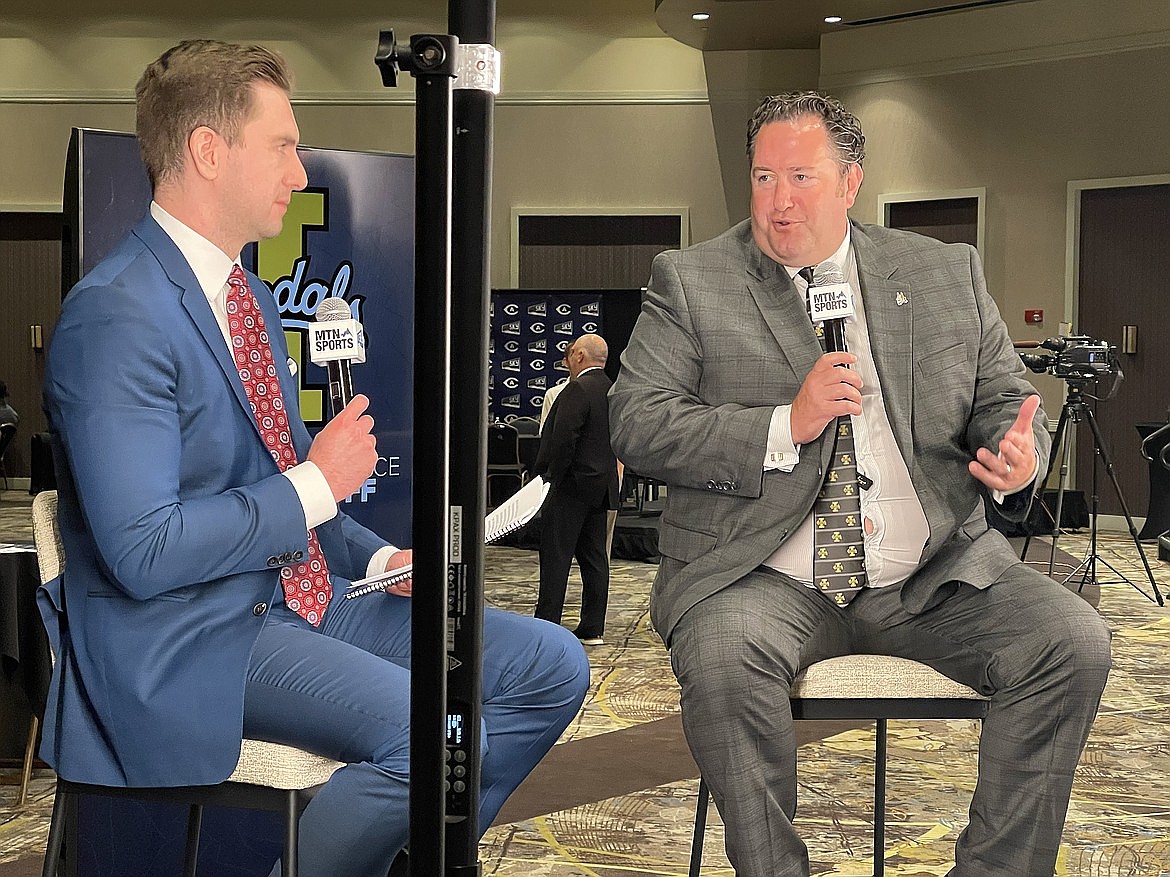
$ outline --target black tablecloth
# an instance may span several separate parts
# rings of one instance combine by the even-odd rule
[[[1170,531],[1170,473],[1161,464],[1160,455],[1167,442],[1149,450],[1154,459],[1149,462],[1149,502],[1144,525],[1138,537],[1140,541],[1154,541],[1161,533]],[[1137,423],[1136,428],[1143,440],[1166,424],[1160,423]]]
[[[51,659],[47,637],[36,606],[36,591],[39,584],[39,575],[35,553],[31,545],[21,551],[0,551],[0,666],[6,678],[20,686],[28,698],[29,704],[38,716],[43,714],[51,672]]]

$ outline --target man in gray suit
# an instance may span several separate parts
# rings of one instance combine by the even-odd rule
[[[670,486],[660,525],[661,562],[651,601],[653,622],[671,650],[688,742],[725,820],[728,856],[740,877],[806,877],[809,854],[790,823],[796,806],[795,743],[787,694],[797,672],[816,661],[848,652],[883,653],[921,661],[990,697],[970,818],[956,845],[954,877],[1051,877],[1074,774],[1109,671],[1109,633],[1097,613],[1076,595],[1017,561],[1007,540],[985,523],[984,502],[995,502],[1008,519],[1024,519],[1049,452],[1046,420],[985,284],[976,251],[907,233],[850,223],[847,216],[863,177],[864,138],[856,118],[832,98],[806,92],[767,98],[748,125],[752,217],[707,243],[657,256],[641,314],[611,394],[612,446],[627,465]],[[814,584],[814,508],[841,440],[838,431],[855,443],[864,570],[832,600],[819,573]],[[823,353],[805,307],[809,275],[834,275],[852,291],[856,313],[844,330],[849,352]]]

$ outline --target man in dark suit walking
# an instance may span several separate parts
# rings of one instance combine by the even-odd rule
[[[539,594],[534,616],[558,623],[561,619],[569,571],[573,557],[577,558],[583,583],[580,621],[574,633],[586,645],[601,645],[608,597],[609,569],[606,547],[607,511],[618,507],[617,462],[609,441],[608,392],[612,383],[603,371],[609,351],[605,340],[596,334],[584,334],[566,347],[565,360],[571,379],[554,404],[544,427],[535,470],[546,478],[552,488],[542,510]]]

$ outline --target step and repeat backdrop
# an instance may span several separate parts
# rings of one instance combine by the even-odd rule
[[[641,289],[544,290],[498,289],[492,291],[489,390],[489,412],[493,420],[511,421],[518,417],[539,417],[545,394],[550,387],[568,380],[569,374],[563,360],[565,349],[571,341],[582,334],[593,333],[601,335],[610,347],[606,370],[611,379],[616,376],[621,352],[627,344],[640,308]]]

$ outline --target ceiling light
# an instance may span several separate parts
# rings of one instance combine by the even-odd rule
[[[705,21],[710,18],[710,14],[705,12],[698,12],[691,15],[692,19],[696,21]]]
[[[837,15],[831,15],[824,18],[825,23],[832,24],[836,24],[842,22],[842,17]]]

